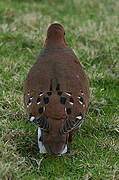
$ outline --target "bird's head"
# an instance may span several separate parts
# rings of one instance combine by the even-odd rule
[[[43,139],[43,143],[45,147],[47,152],[54,155],[59,155],[63,154],[63,153],[66,149],[66,153],[67,151],[66,147],[67,148],[69,134],[64,134],[62,135],[53,133],[51,134],[50,132],[50,134],[46,132],[44,132]]]
[[[63,26],[57,23],[53,23],[55,24],[51,24],[48,29],[47,31],[46,46],[51,45],[49,46],[59,44],[65,45],[66,44],[65,41],[65,37],[64,39],[65,32]]]

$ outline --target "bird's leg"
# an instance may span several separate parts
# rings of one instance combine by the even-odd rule
[[[42,131],[40,127],[38,127],[38,142],[39,152],[42,153],[46,153],[47,152],[44,145],[43,146],[42,139]]]

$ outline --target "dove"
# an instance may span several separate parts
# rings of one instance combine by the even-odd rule
[[[80,128],[84,121],[84,118],[89,106],[89,97],[90,95],[88,78],[84,71],[82,66],[73,50],[67,45],[65,38],[65,31],[62,25],[55,23],[50,25],[47,31],[47,36],[44,45],[39,54],[37,60],[28,73],[25,83],[24,88],[24,100],[25,108],[27,112],[28,116],[28,121],[37,126],[38,128],[38,144],[40,153],[49,153],[55,155],[60,155],[64,154],[68,152],[68,146],[71,141],[72,137],[72,132]]]

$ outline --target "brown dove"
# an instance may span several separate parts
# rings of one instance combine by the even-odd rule
[[[29,121],[38,126],[38,145],[41,153],[45,153],[47,152],[56,155],[60,155],[66,153],[67,151],[68,144],[71,140],[71,132],[81,126],[84,120],[84,116],[87,111],[89,102],[89,87],[87,78],[85,73],[78,59],[72,49],[66,44],[65,37],[65,32],[63,26],[59,24],[55,23],[50,25],[47,32],[47,37],[43,48],[40,53],[36,62],[32,67],[29,72],[25,83],[24,92],[24,99],[25,107],[29,117]]]

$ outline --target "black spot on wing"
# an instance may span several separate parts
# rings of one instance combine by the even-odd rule
[[[41,96],[43,93],[44,92],[41,92],[37,95]]]
[[[41,99],[38,97],[36,102],[39,103],[41,102]]]
[[[59,91],[60,89],[60,84],[57,84],[56,91]]]
[[[31,103],[31,99],[30,97],[27,103],[27,105],[28,107]]]
[[[60,97],[62,95],[62,91],[58,91],[57,93]]]
[[[72,103],[74,103],[74,99],[72,97],[68,100]]]
[[[84,101],[82,97],[80,95],[78,98],[80,103],[84,104],[83,103]]]
[[[48,96],[51,96],[52,94],[51,90],[50,92],[49,90],[47,93]]]
[[[66,98],[65,97],[61,97],[60,99],[60,103],[63,104],[67,103],[66,102]]]
[[[43,112],[43,107],[40,107],[38,111],[41,115]]]
[[[44,103],[47,104],[49,103],[49,97],[44,97]]]
[[[81,94],[83,94],[83,92],[84,91],[80,90]]]

